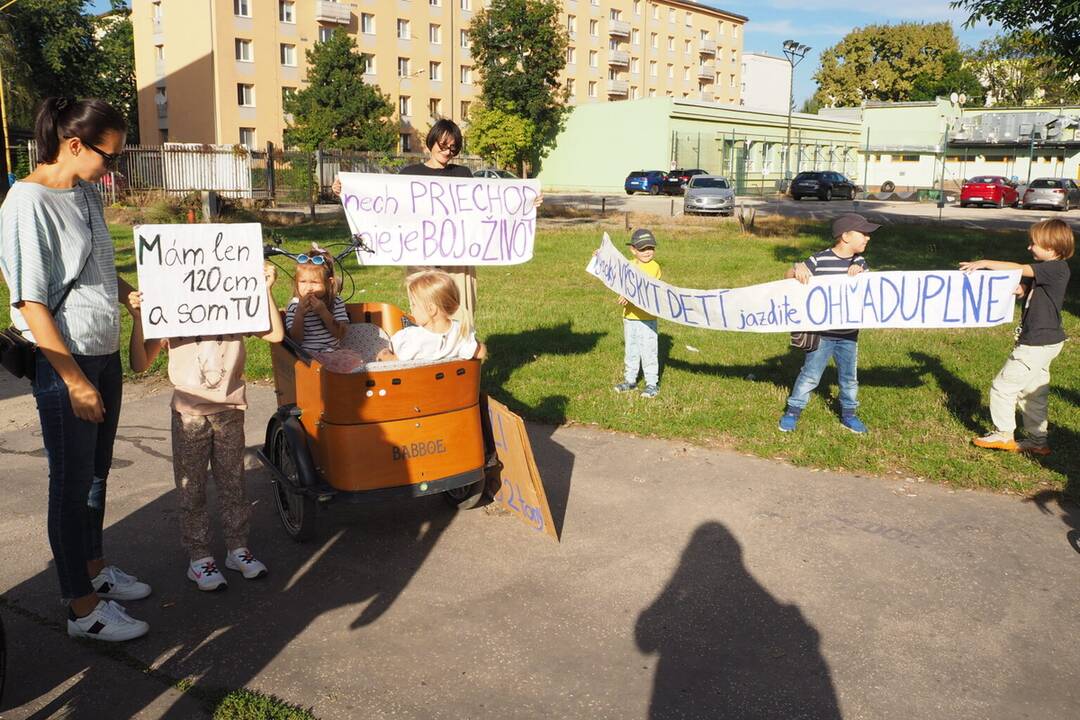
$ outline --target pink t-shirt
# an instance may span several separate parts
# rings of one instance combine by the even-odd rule
[[[172,338],[167,341],[169,356],[168,374],[174,388],[172,406],[178,413],[194,415],[210,415],[232,409],[246,410],[245,380],[243,374],[246,357],[246,352],[243,335],[219,336],[195,338]]]

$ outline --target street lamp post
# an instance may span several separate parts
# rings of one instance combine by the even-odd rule
[[[783,45],[783,52],[790,65],[789,88],[789,96],[786,138],[784,156],[784,181],[788,180],[790,176],[790,161],[792,118],[794,100],[793,93],[795,67],[802,61],[811,49],[809,46],[803,45],[793,40],[784,40]]]
[[[940,196],[938,203],[939,215],[939,219],[945,203],[946,166],[948,154],[949,130],[949,118],[945,117],[943,140],[942,146]],[[963,106],[967,99],[966,94],[953,92],[950,96],[950,102],[953,108],[958,108],[962,118]]]

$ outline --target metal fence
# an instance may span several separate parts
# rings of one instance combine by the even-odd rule
[[[214,191],[226,197],[289,204],[307,204],[313,199],[330,199],[333,179],[340,172],[394,173],[404,165],[423,161],[422,155],[339,151],[341,150],[308,152],[278,148],[269,142],[265,148],[254,150],[241,146],[169,143],[162,145],[128,145],[116,171],[107,174],[97,183],[106,204],[114,204],[130,193],[154,191],[175,194],[186,194],[202,191]],[[16,177],[25,177],[37,163],[36,142],[12,145],[12,164]],[[460,157],[454,161],[475,170],[485,165],[479,157]]]
[[[795,131],[788,146],[785,136],[706,132],[673,133],[671,166],[681,168],[699,168],[730,179],[739,195],[768,195],[786,189],[787,181],[803,170],[836,171],[854,180],[861,175],[859,147],[854,140],[834,140],[804,138],[801,132]]]

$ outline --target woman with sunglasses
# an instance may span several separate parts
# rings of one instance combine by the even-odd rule
[[[106,224],[101,199],[93,184],[108,172],[123,152],[127,127],[124,117],[106,102],[97,99],[49,98],[41,105],[34,127],[40,162],[30,175],[12,186],[0,210],[0,268],[10,290],[12,324],[38,346],[32,390],[37,403],[49,469],[48,534],[63,597],[68,605],[68,632],[70,636],[112,641],[128,640],[146,634],[149,624],[131,618],[117,602],[141,599],[150,594],[151,587],[105,562],[102,541],[106,487],[121,404],[120,322],[119,303],[125,302],[132,288],[116,274],[113,242]]]

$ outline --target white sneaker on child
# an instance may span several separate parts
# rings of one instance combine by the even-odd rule
[[[255,579],[263,577],[268,573],[266,566],[255,558],[248,548],[242,547],[228,552],[225,563],[227,569],[241,572],[245,579]]]
[[[218,569],[212,556],[208,556],[190,562],[187,572],[187,577],[195,583],[200,591],[213,591],[227,588],[227,581]]]
[[[112,600],[121,600],[125,601],[143,599],[151,594],[151,589],[149,585],[126,573],[115,566],[109,566],[105,567],[90,583],[100,598]]]
[[[75,638],[79,637],[112,642],[126,641],[143,636],[149,631],[149,625],[144,621],[136,620],[127,615],[125,609],[114,601],[101,600],[90,614],[81,618],[69,616],[67,627],[69,636]]]

